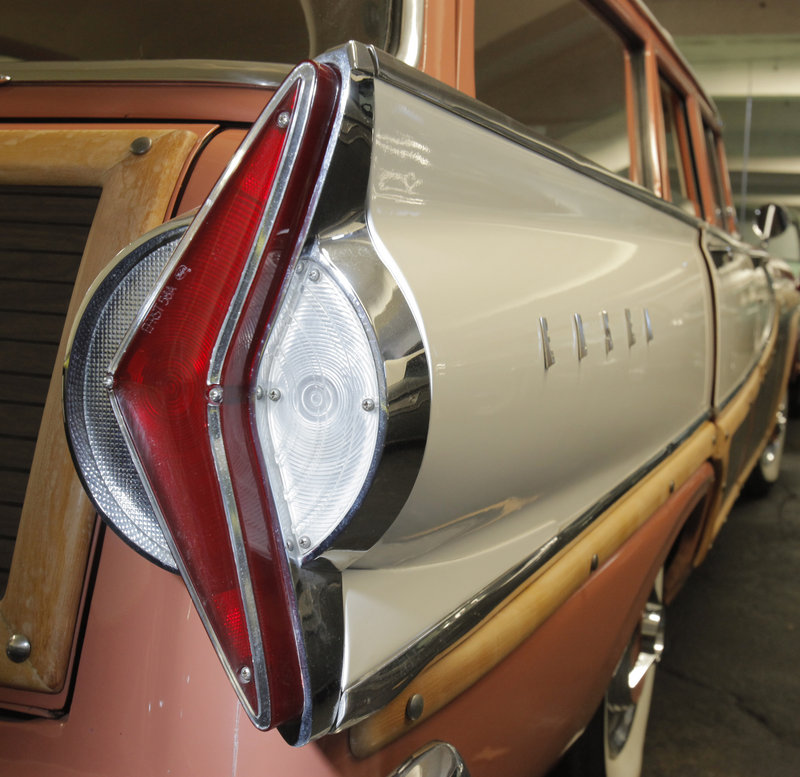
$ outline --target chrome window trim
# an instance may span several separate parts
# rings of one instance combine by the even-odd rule
[[[236,84],[264,88],[277,88],[291,70],[293,66],[275,63],[242,62],[222,60],[177,59],[173,60],[138,60],[71,62],[47,62],[9,61],[0,63],[0,80],[8,79],[12,84],[126,82],[158,82],[204,84]]]
[[[591,178],[666,213],[679,220],[696,228],[706,226],[705,222],[683,211],[676,205],[660,198],[646,188],[627,179],[623,178],[549,139],[532,132],[529,128],[501,112],[406,65],[377,48],[350,43],[351,47],[368,49],[374,64],[371,75],[387,83],[476,124],[519,145]],[[362,54],[359,59],[363,63],[365,58]]]
[[[396,47],[391,52],[397,59],[410,66],[416,68],[421,67],[424,33],[425,0],[401,0],[400,17],[400,30]]]

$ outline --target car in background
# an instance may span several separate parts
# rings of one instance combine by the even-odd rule
[[[0,765],[16,775],[275,774],[369,776],[544,774],[563,757],[610,775],[639,775],[654,672],[664,644],[664,609],[707,553],[748,478],[767,486],[778,477],[785,421],[782,409],[797,336],[798,292],[770,255],[738,238],[718,115],[668,36],[639,0],[530,2],[359,0],[338,4],[306,0],[296,4],[174,6],[160,3],[155,15],[96,3],[78,20],[56,2],[6,14],[0,68],[0,195],[2,199],[4,479],[3,543],[7,573],[1,607],[7,649],[0,663]]]

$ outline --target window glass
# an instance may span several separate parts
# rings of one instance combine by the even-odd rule
[[[721,174],[719,166],[719,161],[716,135],[712,129],[705,125],[704,131],[709,168],[712,186],[712,194],[714,199],[713,206],[713,222],[719,226],[723,226],[723,211],[725,208],[725,200]]]
[[[536,2],[521,0],[476,0],[476,91],[478,99],[500,110],[534,130],[622,175],[629,175],[630,151],[627,129],[624,47],[618,36],[577,0],[543,0]]]
[[[0,59],[47,61],[70,60],[215,59],[293,64],[308,56],[353,39],[387,48],[390,42],[393,0],[227,0],[142,0],[127,4],[96,0],[81,0],[79,5],[61,0],[38,0],[32,4],[16,0],[3,5],[0,39]]]
[[[698,190],[694,160],[691,149],[684,101],[677,91],[667,82],[661,81],[661,95],[663,114],[671,201],[693,215],[699,215],[700,211],[695,205],[699,203],[697,194]]]

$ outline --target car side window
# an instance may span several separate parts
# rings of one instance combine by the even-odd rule
[[[685,103],[680,93],[666,81],[661,80],[661,99],[663,114],[667,170],[669,182],[669,199],[690,214],[700,216],[701,212],[695,163],[690,142]]]
[[[623,176],[630,174],[631,154],[628,136],[624,44],[614,31],[577,0],[553,0],[543,3],[520,2],[516,0],[475,0],[476,94],[478,99],[502,111],[537,132]]]
[[[723,215],[726,209],[726,201],[721,170],[720,166],[717,135],[708,125],[704,125],[704,136],[712,188],[713,204],[713,222],[719,226],[725,226]]]

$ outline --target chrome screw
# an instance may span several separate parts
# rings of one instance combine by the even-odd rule
[[[255,394],[257,400],[259,400],[263,399],[264,393],[263,389],[261,386],[257,386]]]
[[[309,280],[313,282],[317,282],[318,281],[320,277],[320,273],[318,269],[313,269],[308,273]]]
[[[250,668],[245,666],[240,669],[238,675],[239,679],[242,684],[246,685],[250,683],[252,679],[252,672]]]
[[[281,394],[280,390],[276,388],[271,388],[268,393],[268,396],[271,401],[276,402],[281,399]]]
[[[6,647],[6,653],[9,659],[15,663],[21,663],[28,659],[31,653],[31,644],[29,640],[25,635],[17,633],[12,635],[9,640]]]
[[[412,722],[418,720],[422,715],[424,707],[424,699],[422,695],[417,693],[412,695],[408,700],[406,707],[405,714],[407,719]]]
[[[279,128],[285,128],[289,125],[290,117],[289,112],[285,111],[280,113],[277,117],[277,124]]]
[[[222,388],[218,386],[214,386],[209,390],[208,395],[209,400],[214,403],[218,404],[222,402],[223,396],[223,392]]]
[[[286,549],[290,552],[294,550],[294,544],[292,540],[288,539],[285,544]]]
[[[299,537],[299,546],[303,549],[308,549],[311,543],[310,539],[306,536]]]
[[[297,274],[302,274],[305,270],[306,265],[305,261],[299,261],[296,267],[296,270]]]
[[[152,146],[152,141],[150,137],[142,136],[133,140],[130,146],[131,153],[138,156],[146,154]]]
[[[370,398],[365,398],[361,404],[362,409],[367,412],[370,412],[374,410],[376,405],[374,400]]]
[[[103,386],[108,390],[113,389],[114,383],[114,378],[112,374],[108,373],[103,377],[102,382]]]

